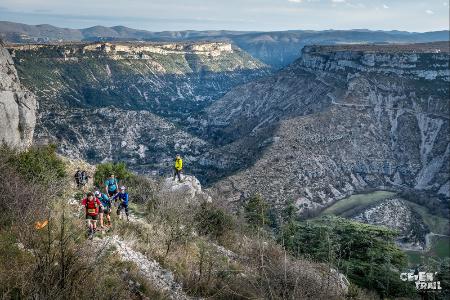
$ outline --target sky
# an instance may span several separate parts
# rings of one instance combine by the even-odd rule
[[[388,30],[400,30],[422,32],[449,29],[449,0],[297,0],[121,0],[0,0],[0,20],[32,24],[49,24],[61,27],[74,28],[84,28],[97,25],[110,26],[121,25],[133,28],[153,31],[176,30],[235,30],[258,31],[294,30],[357,29]]]

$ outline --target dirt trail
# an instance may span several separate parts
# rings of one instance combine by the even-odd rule
[[[93,243],[100,248],[108,249],[108,248],[112,247],[116,248],[117,253],[123,261],[129,261],[135,263],[138,268],[140,275],[147,279],[155,288],[164,293],[167,294],[169,299],[179,300],[192,299],[192,298],[186,295],[182,289],[182,287],[179,283],[175,281],[174,276],[172,272],[163,268],[159,263],[152,259],[150,259],[140,252],[133,249],[133,241],[127,241],[116,235],[112,235],[101,239],[97,237],[94,238]]]

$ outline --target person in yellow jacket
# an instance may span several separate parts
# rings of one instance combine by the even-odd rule
[[[182,182],[181,175],[183,164],[182,160],[179,154],[177,154],[176,157],[174,167],[174,175],[173,179],[175,182],[176,176],[178,176],[179,182]]]

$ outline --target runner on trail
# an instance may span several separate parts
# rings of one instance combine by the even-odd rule
[[[100,200],[101,204],[101,207],[99,208],[100,226],[103,230],[104,226],[104,216],[106,216],[106,226],[111,226],[110,211],[111,213],[111,200],[106,194],[102,193],[99,192],[101,191],[96,191],[95,194],[96,198]]]
[[[86,215],[86,219],[88,224],[88,235],[91,240],[96,230],[96,226],[99,212],[99,207],[101,206],[101,202],[96,198],[92,192],[88,192],[87,197],[83,199],[81,203],[85,208]]]
[[[118,193],[118,181],[114,174],[111,174],[109,178],[105,181],[105,190],[109,197],[111,197]]]
[[[123,219],[122,218],[121,212],[124,208],[127,219],[127,221],[129,221],[129,217],[128,202],[129,201],[128,197],[128,193],[125,192],[125,186],[121,186],[120,188],[120,192],[115,195],[112,199],[116,201],[117,201],[117,198],[120,202],[117,210],[117,214],[119,217],[119,219]]]
[[[174,174],[173,178],[174,182],[177,176],[180,183],[181,182],[182,182],[181,176],[183,165],[183,163],[180,155],[178,154],[177,153],[174,165]]]

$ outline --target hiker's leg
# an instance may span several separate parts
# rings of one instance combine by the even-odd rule
[[[176,168],[174,168],[173,171],[173,181],[175,181],[177,172]]]
[[[88,229],[88,233],[89,235],[93,233],[93,227],[91,218],[88,217],[87,221]]]
[[[100,225],[101,228],[105,227],[104,226],[104,222],[103,217],[104,213],[99,213]]]
[[[129,216],[129,212],[128,205],[124,205],[124,208],[127,219],[128,221]]]
[[[121,218],[121,214],[122,204],[119,204],[117,210],[117,214],[119,218],[120,220]]]

